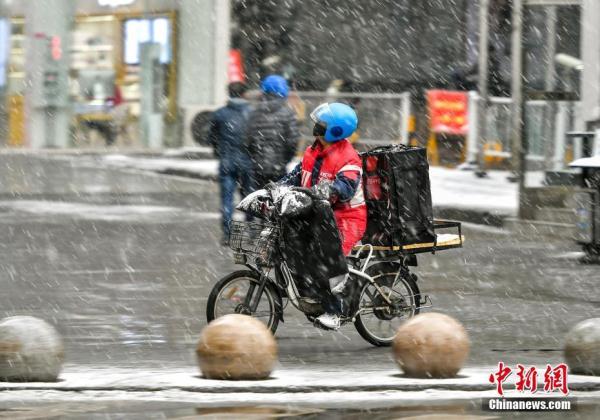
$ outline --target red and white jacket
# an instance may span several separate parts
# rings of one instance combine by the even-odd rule
[[[305,187],[309,188],[322,182],[331,183],[331,195],[330,199],[338,227],[343,237],[348,238],[346,227],[352,218],[352,230],[360,229],[351,236],[360,236],[364,230],[367,218],[367,214],[362,185],[362,162],[357,152],[349,142],[345,139],[332,144],[326,149],[317,141],[306,149],[301,163],[296,166],[282,181],[285,184]]]

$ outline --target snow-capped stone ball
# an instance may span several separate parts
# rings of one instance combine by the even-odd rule
[[[0,324],[0,381],[52,382],[57,380],[61,370],[64,359],[64,348],[62,340],[55,328],[43,320],[28,316],[17,316],[1,319]]]
[[[200,370],[203,376],[208,379],[255,380],[269,377],[277,361],[277,344],[271,332],[264,323],[250,316],[238,314],[229,314],[214,320],[207,325],[202,332],[196,350],[197,358]]]
[[[589,375],[600,375],[600,318],[593,318],[582,321],[576,325],[567,333],[564,351],[565,358],[571,372],[573,373]]]
[[[454,377],[462,367],[468,355],[470,346],[468,335],[461,323],[447,315],[439,313],[427,313],[418,315],[404,323],[398,330],[393,343],[393,349],[394,357],[399,367],[407,376],[427,378],[441,378]]]

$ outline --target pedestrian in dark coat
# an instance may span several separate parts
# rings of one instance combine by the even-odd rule
[[[222,229],[223,235],[222,244],[226,244],[229,237],[229,225],[232,219],[233,207],[233,198],[238,182],[242,198],[252,191],[252,164],[246,148],[244,134],[246,130],[250,109],[249,102],[243,98],[247,87],[242,83],[236,82],[229,85],[229,94],[230,98],[227,105],[217,110],[214,114],[210,124],[209,141],[220,161],[219,170],[219,177],[221,196]]]
[[[287,98],[289,90],[286,80],[282,77],[277,75],[271,75],[264,79],[261,85],[263,96],[262,100],[253,110],[249,118],[246,134],[246,143],[253,167],[254,179],[254,188],[259,189],[271,181],[275,182],[284,176],[287,172],[287,166],[294,156],[298,145],[298,141],[300,136],[294,111],[287,105]]]

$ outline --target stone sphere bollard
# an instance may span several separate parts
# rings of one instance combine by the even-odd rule
[[[462,325],[456,320],[449,316],[439,313],[424,313],[410,319],[399,328],[393,343],[394,356],[397,363],[407,376],[417,377],[442,378],[454,377],[462,367],[468,355],[470,345],[467,333]]]
[[[600,375],[600,318],[591,318],[583,321],[575,325],[569,332],[566,337],[566,341],[564,350],[565,358],[571,372],[575,373],[591,375]]]
[[[1,319],[0,324],[0,381],[52,382],[56,381],[61,370],[64,359],[64,347],[60,336],[53,326],[40,319],[27,316],[17,316]]]
[[[255,380],[268,378],[277,362],[277,344],[270,330],[260,321],[247,315],[229,314],[214,320],[207,325],[202,332],[196,350],[199,367],[204,377],[208,379]]]

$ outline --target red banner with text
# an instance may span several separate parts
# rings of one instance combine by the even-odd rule
[[[454,135],[466,135],[468,128],[468,93],[459,91],[437,90],[430,90],[426,92],[430,119],[430,127],[433,132]]]
[[[231,49],[229,53],[228,73],[228,77],[229,83],[238,82],[245,83],[245,76],[242,55],[240,49]]]

